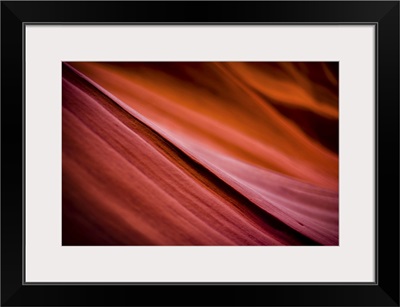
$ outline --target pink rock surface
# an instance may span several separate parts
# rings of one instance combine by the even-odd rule
[[[222,62],[176,63],[118,63],[71,62],[63,64],[62,111],[63,180],[62,221],[63,245],[338,245],[338,94],[337,63],[258,63]]]

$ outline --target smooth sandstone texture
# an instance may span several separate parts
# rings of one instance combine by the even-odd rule
[[[63,64],[62,108],[62,245],[338,245],[338,63],[176,62],[68,62]]]

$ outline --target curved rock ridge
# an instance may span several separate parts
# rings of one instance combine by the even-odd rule
[[[63,245],[286,245],[338,245],[339,210],[338,201],[338,63],[172,62],[63,62],[62,107],[62,241]]]

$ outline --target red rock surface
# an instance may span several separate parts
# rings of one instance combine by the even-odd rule
[[[260,63],[218,62],[168,63],[71,62],[63,64],[62,109],[62,245],[338,245],[338,68],[336,63]]]

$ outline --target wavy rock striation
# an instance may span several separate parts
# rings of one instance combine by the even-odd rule
[[[112,62],[68,62],[63,64],[62,107],[62,245],[338,245],[338,75],[336,63],[320,63],[164,62],[134,63]]]

